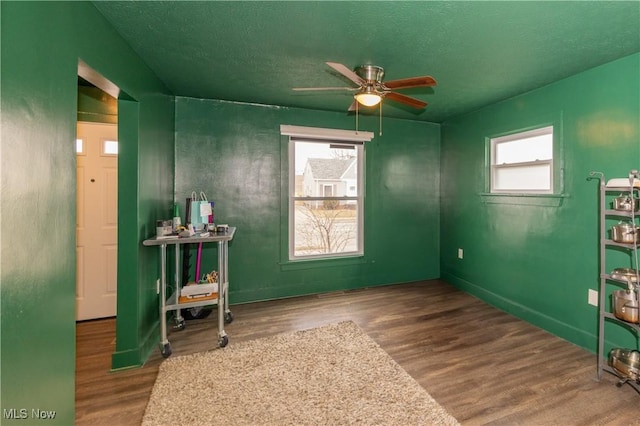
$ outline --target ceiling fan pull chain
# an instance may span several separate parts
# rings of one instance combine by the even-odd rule
[[[358,102],[355,103],[356,109],[356,131],[357,133],[359,129],[358,128],[358,112],[359,114]]]
[[[382,136],[382,108],[383,104],[381,101],[379,108],[379,135]]]

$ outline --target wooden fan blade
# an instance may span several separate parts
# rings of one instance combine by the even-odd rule
[[[425,87],[438,85],[436,81],[433,77],[429,76],[422,76],[420,77],[415,77],[395,80],[384,82],[384,86],[390,89],[400,89],[418,87]]]
[[[352,91],[359,90],[359,88],[343,87],[311,87],[307,88],[292,88],[292,90],[297,91],[321,91],[328,90],[326,91],[337,90],[335,91],[341,90]]]
[[[420,109],[426,107],[427,103],[412,97],[411,97],[394,92],[387,92],[385,95],[385,99],[389,99],[397,102],[405,104],[414,108]]]
[[[344,65],[339,63],[331,62],[327,62],[325,63],[334,69],[347,78],[360,86],[365,84],[365,81],[353,71],[348,68]]]

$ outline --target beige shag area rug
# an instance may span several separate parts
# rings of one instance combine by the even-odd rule
[[[143,425],[445,425],[458,425],[457,420],[450,415],[376,343],[363,332],[355,323],[348,321],[312,329],[229,345],[225,348],[181,357],[169,358],[162,363],[143,420]]]

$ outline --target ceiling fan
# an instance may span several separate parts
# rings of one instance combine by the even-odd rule
[[[414,108],[419,109],[426,107],[427,103],[415,98],[404,95],[393,90],[420,87],[428,87],[437,85],[436,81],[433,77],[429,76],[414,77],[394,80],[383,82],[384,70],[382,67],[371,65],[363,65],[358,67],[353,71],[342,64],[333,62],[326,62],[326,64],[351,81],[359,86],[357,87],[329,87],[293,88],[294,91],[311,91],[340,90],[355,91],[354,100],[348,111],[357,110],[358,104],[371,107],[379,104],[384,98],[407,105]]]

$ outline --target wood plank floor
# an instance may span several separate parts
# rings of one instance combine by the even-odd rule
[[[627,384],[618,389],[615,377],[606,373],[601,382],[595,381],[597,356],[498,310],[440,280],[422,282],[232,306],[234,321],[226,327],[232,345],[237,342],[348,320],[354,321],[388,353],[444,407],[464,425],[640,425],[640,394]],[[140,424],[162,358],[156,350],[144,367],[110,373],[110,359],[115,346],[115,320],[109,319],[77,324],[76,425],[136,425]],[[189,321],[185,330],[169,332],[174,357],[217,347],[215,310],[208,319]]]

